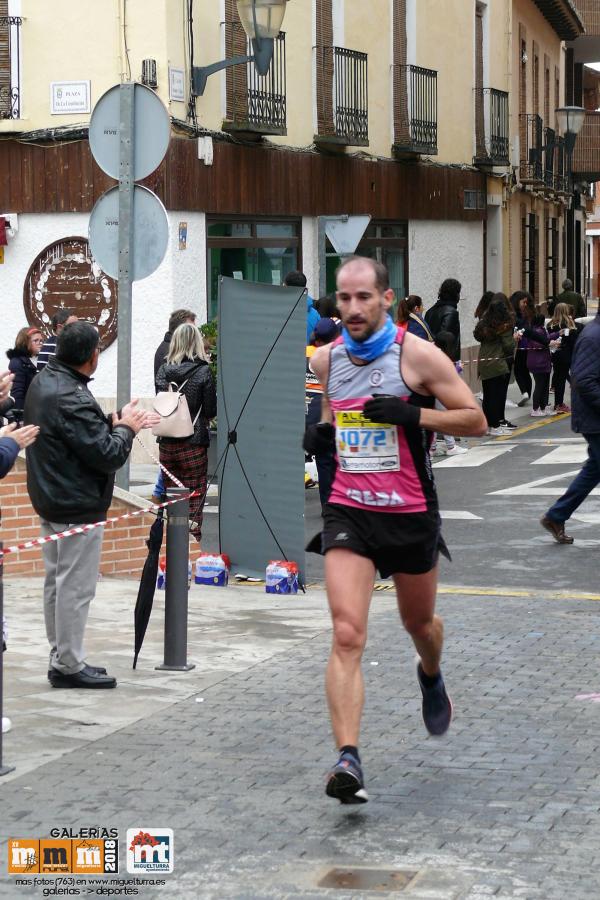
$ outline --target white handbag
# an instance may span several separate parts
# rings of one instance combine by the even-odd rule
[[[189,379],[179,386],[171,381],[168,386],[168,391],[159,392],[154,399],[153,408],[160,416],[160,422],[152,428],[152,434],[158,437],[183,438],[191,437],[194,432],[194,427],[200,413],[200,408],[193,421],[192,421],[187,400],[182,391]]]

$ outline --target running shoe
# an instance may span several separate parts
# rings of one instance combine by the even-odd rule
[[[500,421],[500,425],[505,428],[511,430],[516,429],[518,426],[509,421],[505,419],[501,420]]]
[[[446,450],[446,455],[451,456],[460,455],[468,452],[468,448],[456,445]]]
[[[326,794],[338,800],[343,804],[359,804],[368,802],[368,795],[365,789],[364,784],[362,769],[359,763],[351,753],[345,752],[340,755],[338,762],[327,775]]]
[[[555,406],[555,411],[561,413],[570,413],[571,409],[568,405],[563,403],[558,405],[559,406]]]
[[[420,659],[417,657],[417,674],[423,698],[422,705],[422,714],[427,731],[434,736],[440,736],[446,733],[452,720],[452,703],[446,691],[441,671],[434,684],[430,686],[425,686],[422,679],[424,674]]]
[[[523,393],[520,400],[518,401],[517,405],[518,407],[522,407],[526,406],[530,399],[530,395],[526,393]]]

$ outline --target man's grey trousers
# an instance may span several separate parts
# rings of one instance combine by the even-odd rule
[[[83,644],[89,606],[95,595],[104,527],[99,527],[90,531],[46,543],[42,547],[45,568],[44,599],[44,612],[47,636],[50,646],[50,666],[65,674],[72,674],[80,671],[85,666],[85,656]],[[51,522],[41,519],[42,536],[49,536],[76,526],[65,523]]]

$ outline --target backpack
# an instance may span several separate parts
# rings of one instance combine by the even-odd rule
[[[201,407],[192,421],[187,400],[182,390],[189,380],[190,376],[179,386],[174,382],[169,382],[168,391],[159,392],[154,399],[153,408],[161,417],[160,422],[152,428],[152,435],[159,437],[179,438],[181,439],[191,437],[194,433],[194,428],[201,411]]]

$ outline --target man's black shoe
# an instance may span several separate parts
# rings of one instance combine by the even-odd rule
[[[105,667],[91,666],[86,666],[95,673],[101,675],[106,675],[107,671]],[[50,681],[52,676],[54,673],[58,674],[62,674],[57,670],[49,667],[47,674],[48,680]]]
[[[117,683],[115,678],[107,675],[97,673],[93,668],[86,665],[81,671],[71,674],[63,674],[55,670],[51,670],[50,681],[51,687],[68,689],[73,688],[96,689],[106,689],[115,688]]]

